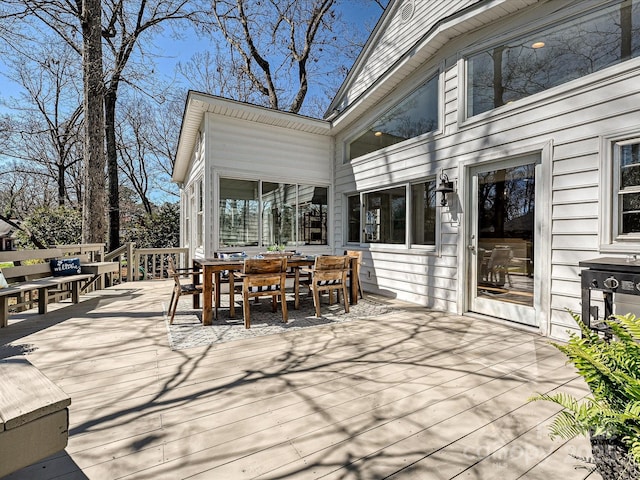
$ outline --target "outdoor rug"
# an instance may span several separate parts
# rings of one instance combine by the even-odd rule
[[[322,303],[320,319],[316,317],[312,298],[302,296],[299,310],[293,309],[293,296],[288,303],[288,323],[283,323],[280,306],[274,314],[271,309],[271,298],[260,298],[260,304],[251,303],[251,329],[245,329],[242,313],[242,302],[237,302],[235,319],[229,318],[228,304],[218,309],[218,319],[214,319],[212,326],[203,326],[201,322],[202,309],[192,309],[192,297],[184,297],[179,301],[173,324],[169,325],[169,316],[165,314],[165,322],[167,327],[169,343],[172,350],[179,350],[250,338],[287,332],[300,329],[340,323],[362,318],[384,315],[391,310],[388,306],[371,298],[358,299],[358,305],[351,305],[349,314],[345,314],[343,305],[335,302],[330,306],[325,297]],[[167,305],[163,305],[166,314]]]

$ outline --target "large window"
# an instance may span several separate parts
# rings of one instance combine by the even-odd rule
[[[357,138],[350,143],[348,156],[350,160],[411,138],[436,130],[438,126],[438,75],[430,79],[398,104],[389,110],[370,126]]]
[[[327,229],[328,203],[328,187],[221,178],[220,183],[219,242],[221,248],[230,247],[260,246],[265,247],[278,245],[292,248],[303,245],[328,245]]]
[[[404,244],[406,242],[405,238],[406,224],[406,187],[397,187],[386,190],[368,193],[364,195],[365,214],[365,242],[370,243]]]
[[[295,238],[296,184],[282,184],[276,183],[262,182],[262,234],[263,244],[272,245],[285,245],[290,244]]]
[[[614,147],[615,171],[614,184],[617,195],[614,203],[617,214],[617,221],[614,226],[617,236],[634,236],[637,240],[640,235],[640,139],[631,141],[616,143]]]
[[[436,182],[432,179],[426,181],[365,193],[361,195],[352,195],[347,197],[348,220],[347,237],[347,242],[352,243],[364,242],[369,243],[415,245],[436,245]],[[409,208],[407,213],[407,191],[410,191]],[[407,229],[407,218],[410,218],[411,226]],[[364,228],[360,228],[363,221]]]
[[[419,245],[435,245],[436,229],[436,182],[432,180],[421,183],[411,185],[411,212],[412,218],[411,243]]]
[[[258,187],[260,182],[246,180],[220,179],[219,219],[219,241],[221,246],[230,246],[239,247],[259,245],[259,208],[260,200]]]
[[[198,183],[197,190],[197,223],[196,242],[198,246],[202,247],[204,244],[204,184],[203,179],[200,179]]]
[[[640,55],[640,0],[627,0],[556,26],[501,45],[469,57],[467,64],[467,117],[476,115],[603,69]]]

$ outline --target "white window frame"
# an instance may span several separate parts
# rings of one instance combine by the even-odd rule
[[[361,124],[361,126],[342,141],[343,165],[348,165],[369,158],[401,148],[412,142],[423,141],[428,138],[437,136],[443,132],[444,118],[444,106],[445,102],[444,93],[444,67],[442,63],[436,68],[430,68],[426,75],[421,75],[417,81],[413,81],[406,91],[392,102],[385,102],[382,107],[377,109],[376,113],[373,117],[368,119],[366,124]],[[377,121],[399,105],[433,78],[437,78],[437,100],[438,104],[437,111],[438,124],[434,130],[424,133],[418,135],[387,146],[375,151],[350,159],[350,145],[374,125]]]
[[[441,207],[436,204],[435,238],[434,244],[420,244],[412,243],[413,215],[411,202],[412,186],[429,181],[437,182],[436,176],[430,176],[424,178],[412,180],[408,182],[364,190],[360,192],[353,192],[344,195],[344,213],[345,223],[343,239],[344,245],[358,245],[369,248],[372,250],[394,250],[401,249],[430,254],[435,254],[439,251],[440,245],[440,236],[441,226],[440,211]],[[366,213],[365,195],[400,187],[405,187],[405,241],[402,243],[393,243],[367,242],[365,237]],[[360,203],[360,223],[359,242],[348,242],[348,199],[359,195]]]
[[[619,234],[621,215],[619,202],[620,196],[620,171],[619,146],[640,143],[640,130],[636,129],[620,131],[601,137],[601,143],[602,167],[600,171],[600,183],[601,187],[600,200],[600,248],[601,252],[626,253],[636,253],[640,247],[640,232],[625,234]],[[637,190],[640,191],[640,185]]]
[[[239,248],[243,248],[247,250],[268,248],[270,245],[265,242],[263,226],[264,218],[263,189],[263,183],[275,183],[295,185],[296,189],[296,195],[295,200],[296,204],[295,215],[295,233],[294,246],[302,248],[316,248],[325,249],[331,247],[331,224],[332,208],[331,197],[333,193],[330,185],[322,183],[317,183],[301,180],[279,180],[266,178],[262,179],[257,177],[240,175],[218,175],[216,178],[216,185],[218,186],[217,205],[215,210],[218,224],[220,224],[220,189],[221,183],[225,180],[240,180],[253,182],[257,182],[258,186],[258,246],[226,247],[228,246],[220,247],[220,235],[218,226],[218,238],[216,242],[216,248],[220,251],[233,251]],[[299,190],[301,186],[307,186],[318,187],[327,189],[327,205],[326,244],[312,244],[304,245],[300,237],[299,220]]]
[[[201,176],[196,183],[196,230],[196,243],[198,248],[204,248],[204,233],[205,229],[204,218],[204,207],[205,203],[204,192],[204,180]]]

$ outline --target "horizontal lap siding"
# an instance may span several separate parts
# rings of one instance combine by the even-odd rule
[[[332,152],[331,139],[326,136],[307,133],[261,124],[209,114],[209,137],[212,166],[221,175],[239,172],[261,179],[286,182],[300,181],[312,184],[327,185],[331,184],[331,166],[327,162],[327,152]]]
[[[405,249],[395,250],[374,245],[365,253],[361,277],[365,290],[388,295],[439,310],[456,311],[458,273],[457,242],[458,224],[448,210],[438,208],[438,214],[443,213],[440,228],[440,251],[436,253],[416,253]],[[435,161],[443,156],[430,149],[436,146],[432,141],[426,144],[423,140],[412,145],[391,147],[392,154],[336,167],[336,189],[335,224],[336,230],[335,245],[343,245],[343,194],[398,185],[436,175],[443,164]],[[455,87],[447,93],[446,109],[453,112],[457,104]],[[445,84],[456,85],[457,68],[449,68],[445,75]]]
[[[444,167],[454,180],[461,162],[501,149],[515,148],[520,144],[552,142],[551,186],[549,199],[540,199],[539,203],[550,202],[552,259],[551,278],[542,282],[544,288],[550,288],[550,335],[565,339],[572,321],[565,308],[580,311],[580,284],[577,262],[599,256],[599,222],[600,164],[605,157],[600,145],[600,136],[607,132],[640,125],[637,106],[640,102],[640,84],[637,80],[639,61],[633,60],[611,79],[583,85],[573,81],[568,87],[557,89],[559,94],[543,93],[539,104],[534,103],[535,96],[525,100],[526,104],[507,113],[492,115],[488,121],[469,122],[461,125],[451,124],[444,134],[391,147],[382,155],[336,167],[336,189],[338,193],[379,188],[434,174]],[[457,223],[447,217],[449,208],[442,211],[442,257],[428,257],[428,265],[420,263],[414,255],[396,253],[392,264],[383,259],[389,254],[374,252],[370,254],[378,285],[381,291],[388,289],[401,298],[432,306],[438,305],[454,312],[457,299],[454,294],[458,279],[457,270]],[[445,119],[457,114],[448,108],[459,103],[451,86],[455,67],[447,70]],[[408,274],[407,265],[416,262],[419,272]]]

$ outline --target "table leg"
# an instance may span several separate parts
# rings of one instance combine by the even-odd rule
[[[194,261],[192,264],[192,268],[193,272],[192,277],[192,281],[194,285],[198,285],[200,282],[200,264]],[[200,295],[193,295],[193,309],[200,309]]]
[[[215,297],[214,308],[214,317],[217,321],[218,317],[218,309],[220,305],[221,296],[220,293],[220,288],[221,282],[220,280],[221,272],[217,271],[214,274],[214,278],[215,288],[214,293]]]
[[[299,267],[295,267],[294,289],[294,307],[296,310],[299,309],[299,287],[300,269]]]
[[[229,272],[229,286],[230,318],[235,318],[235,283],[233,272]]]
[[[203,295],[204,299],[203,314],[203,325],[212,325],[212,303],[213,293],[212,291],[213,287],[213,283],[212,278],[213,276],[206,266],[204,268],[204,278]],[[198,297],[198,295],[194,295],[194,297]],[[194,302],[195,305],[195,299]]]
[[[358,257],[351,257],[350,260],[350,296],[350,305],[356,305],[358,301],[358,274],[359,276],[358,267]]]

